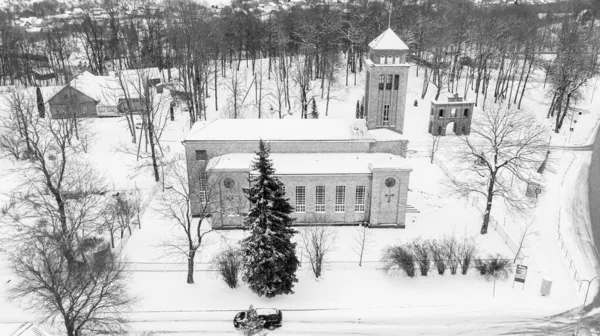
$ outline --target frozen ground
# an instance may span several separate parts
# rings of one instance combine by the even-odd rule
[[[142,229],[135,231],[125,247],[124,253],[133,271],[131,281],[132,290],[142,299],[132,319],[153,320],[164,311],[170,312],[209,309],[241,310],[251,303],[257,306],[275,306],[285,309],[328,308],[356,309],[383,308],[398,315],[397,307],[444,306],[452,324],[478,310],[488,315],[500,311],[510,311],[516,316],[539,317],[569,309],[581,303],[582,298],[572,274],[574,268],[584,277],[594,273],[596,266],[588,261],[580,250],[579,238],[585,233],[587,209],[576,226],[571,218],[578,211],[570,205],[583,197],[587,198],[586,179],[582,177],[589,160],[583,152],[569,153],[555,152],[557,159],[555,172],[547,175],[547,191],[540,196],[535,214],[538,234],[528,245],[524,263],[529,269],[524,290],[518,283],[513,290],[511,279],[496,284],[496,296],[492,298],[493,285],[479,277],[471,270],[469,275],[436,275],[435,269],[428,277],[408,278],[400,274],[385,275],[380,269],[380,253],[385,246],[414,237],[435,238],[450,234],[478,236],[481,253],[498,252],[513,258],[512,252],[493,230],[483,237],[478,235],[481,216],[471,202],[447,197],[439,184],[446,176],[438,165],[428,163],[427,150],[431,140],[427,132],[429,102],[420,99],[421,85],[413,66],[410,72],[405,131],[410,140],[412,172],[408,203],[418,211],[407,215],[407,228],[403,230],[382,229],[373,231],[373,243],[365,254],[363,267],[358,267],[356,254],[352,250],[355,227],[338,228],[337,248],[331,254],[323,279],[316,282],[308,272],[308,265],[303,264],[295,294],[269,300],[255,297],[244,285],[232,291],[208,269],[212,255],[226,243],[234,243],[244,235],[241,231],[226,231],[211,234],[211,241],[197,258],[196,285],[186,285],[183,260],[159,258],[163,255],[160,245],[164,238],[177,233],[175,228],[163,221],[150,209],[144,215]],[[124,120],[110,118],[90,120],[96,140],[87,157],[102,171],[115,189],[140,188],[147,192],[154,186],[150,172],[146,170],[134,170],[137,164],[134,158],[115,152],[115,147],[129,139]],[[344,86],[345,78],[341,73],[326,117],[325,102],[316,96],[321,118],[354,118],[356,101],[363,97],[363,74],[359,74],[355,87],[351,75],[348,87]],[[591,113],[592,103],[580,105],[582,113],[570,140],[565,130],[559,135],[550,133],[553,145],[564,145],[566,139],[572,144],[583,144],[593,137],[593,127],[598,119],[598,112]],[[162,142],[171,154],[183,151],[181,143],[188,129],[187,117],[178,110],[175,123],[169,123]],[[0,300],[0,334],[15,324],[2,323],[36,320],[31,314],[22,312],[15,304]],[[523,103],[524,110],[535,112],[544,123],[547,104],[543,104],[542,81],[533,81]],[[219,111],[215,111],[214,95],[207,100],[209,120],[220,117],[226,104],[227,91],[224,85],[219,85]],[[3,159],[0,163],[3,178],[2,191],[8,191],[16,186],[17,177],[6,172],[19,167]],[[559,208],[561,212],[561,228],[575,266],[568,265],[556,237]],[[553,280],[552,295],[544,298],[538,293],[542,277]],[[7,267],[0,267],[0,293],[10,287],[10,273]],[[513,237],[519,233],[514,221],[507,221],[506,231]],[[254,110],[252,89],[245,104],[250,118]],[[342,310],[331,314],[338,319],[349,315]],[[291,314],[299,322],[314,318]],[[502,209],[498,207],[494,216],[502,218]],[[249,73],[245,78],[248,84],[253,80]],[[147,328],[136,323],[137,331]],[[413,106],[414,99],[418,99],[418,107]],[[298,112],[288,118],[299,118]],[[243,61],[241,69],[248,72]],[[191,322],[180,325],[185,329]],[[572,157],[580,158],[570,164]],[[433,94],[430,87],[427,99]],[[595,94],[595,104],[600,94]]]

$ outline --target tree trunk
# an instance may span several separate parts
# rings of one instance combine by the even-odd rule
[[[516,108],[520,109],[521,108],[521,104],[526,87],[527,83],[528,83],[528,79],[530,75],[533,63],[533,58],[532,58],[529,64],[528,70],[524,81],[523,86],[521,89],[521,95],[519,99],[518,107]]]
[[[196,251],[193,247],[189,247],[188,258],[188,266],[187,283],[189,284],[193,284],[194,282],[194,262]]]
[[[153,122],[148,117],[148,136],[150,144],[150,147],[152,159],[152,163],[154,174],[155,180],[156,182],[160,181],[160,178],[158,168],[156,153],[155,148],[155,140]]]
[[[484,214],[484,217],[481,229],[481,233],[482,235],[487,233],[489,224],[493,198],[493,191],[495,183],[495,179],[496,179],[495,173],[493,173],[490,178],[489,183],[487,194],[487,199],[486,206]]]

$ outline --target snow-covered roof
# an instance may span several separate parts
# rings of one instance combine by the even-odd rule
[[[384,153],[271,153],[270,158],[273,162],[274,167],[277,175],[325,175],[348,174],[370,174],[373,169],[393,169],[410,170],[409,161],[401,156]],[[232,153],[212,158],[207,165],[208,169],[217,171],[230,170],[249,170],[253,159],[257,156],[253,153]]]
[[[255,310],[258,315],[273,315],[277,314],[277,310],[273,308],[257,308]]]
[[[111,76],[97,76],[87,71],[85,71],[70,82],[71,86],[99,102],[100,105],[117,106],[118,98],[123,96],[121,88],[116,78]]]
[[[391,141],[406,140],[407,138],[403,135],[389,129],[382,128],[380,129],[374,129],[368,130],[368,133],[373,140],[378,141]]]
[[[389,28],[371,42],[369,44],[369,48],[376,50],[407,50],[409,49],[403,41],[395,34],[391,28]]]
[[[367,128],[365,120],[347,119],[217,119],[213,121],[194,124],[185,141],[241,141],[245,140],[292,141],[374,141]]]

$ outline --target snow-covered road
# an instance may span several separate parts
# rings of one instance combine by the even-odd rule
[[[465,314],[454,314],[451,309],[442,307],[433,309],[424,308],[389,310],[377,312],[355,311],[284,311],[284,322],[282,327],[270,333],[270,335],[409,335],[502,335],[511,334],[526,335],[522,330],[537,329],[550,330],[551,324],[548,320],[531,317],[532,313],[514,311],[480,312],[476,310]],[[156,335],[237,335],[231,321],[235,312],[189,312],[167,313],[160,312],[152,313],[132,313],[131,324],[133,334],[137,335],[152,332]]]

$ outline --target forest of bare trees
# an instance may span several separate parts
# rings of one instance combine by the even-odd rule
[[[217,9],[205,7],[189,0],[166,1],[158,11],[150,7],[132,12],[117,0],[104,0],[100,7],[107,13],[101,17],[83,13],[75,20],[55,21],[51,27],[36,33],[29,33],[11,24],[17,13],[0,12],[0,83],[32,85],[65,84],[81,67],[68,59],[73,55],[79,55],[85,69],[97,75],[105,75],[107,61],[117,67],[130,69],[156,67],[170,71],[175,68],[179,70],[182,89],[188,104],[191,123],[206,118],[206,107],[212,96],[217,110],[217,77],[236,76],[242,65],[252,69],[253,86],[245,88],[258,94],[263,84],[256,81],[265,78],[278,80],[273,114],[281,116],[290,111],[290,96],[297,98],[302,108],[302,117],[306,117],[311,98],[317,95],[329,97],[334,72],[345,72],[345,86],[356,84],[357,73],[361,72],[368,43],[388,27],[389,6],[385,3],[325,4],[312,1],[303,6],[295,6],[265,14],[246,1]],[[466,96],[471,87],[478,105],[490,99],[520,106],[525,91],[536,69],[544,69],[546,90],[552,103],[547,116],[556,117],[555,129],[559,130],[571,105],[580,99],[579,90],[597,73],[598,31],[595,21],[599,3],[584,0],[565,2],[553,6],[518,4],[481,7],[468,0],[432,1],[413,3],[409,1],[393,1],[390,25],[410,47],[412,62],[417,63],[417,76],[423,76],[422,97],[431,89],[437,97],[445,91]],[[240,117],[237,97],[235,107],[229,106],[226,115]],[[267,59],[268,67],[257,66],[259,59]],[[255,108],[262,114],[265,108],[262,100]],[[226,82],[237,83],[235,78]]]

